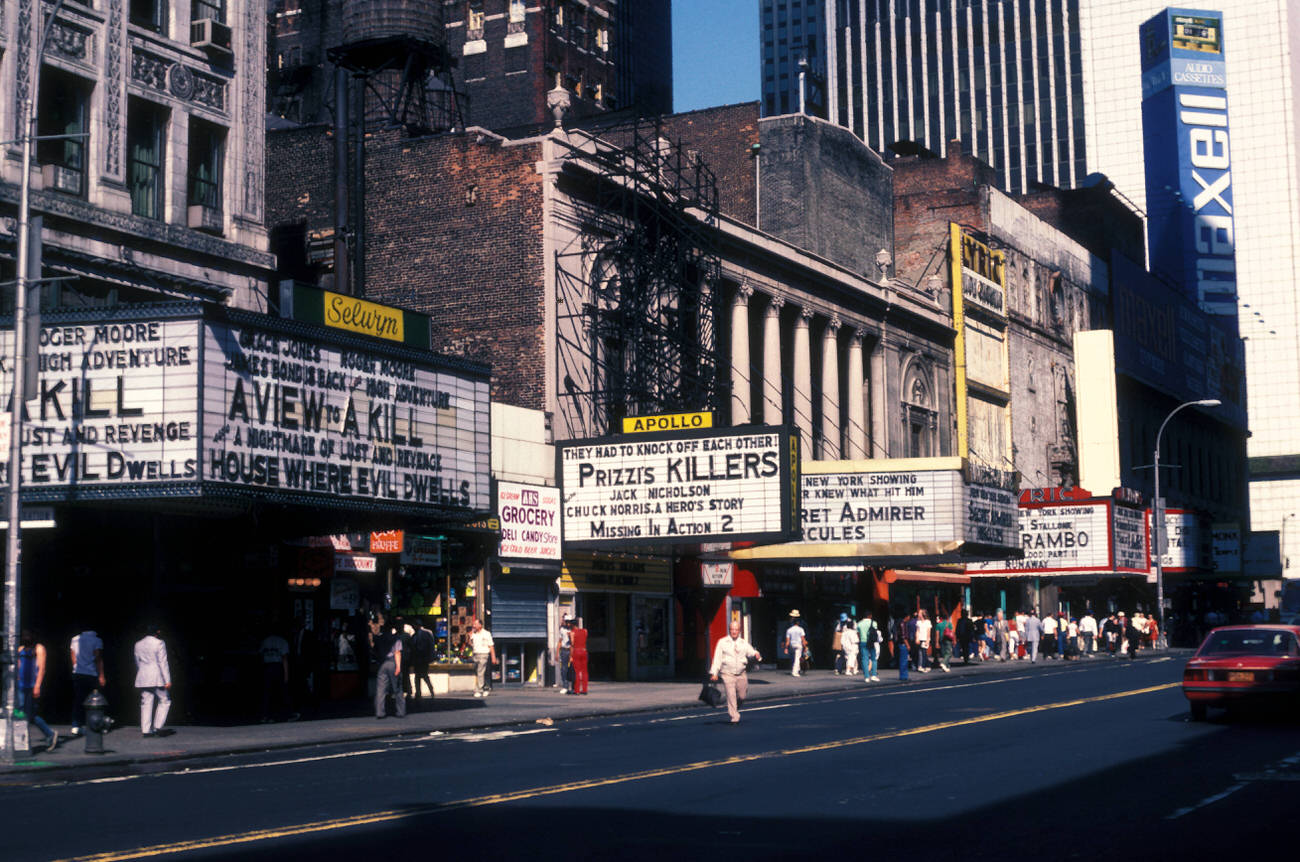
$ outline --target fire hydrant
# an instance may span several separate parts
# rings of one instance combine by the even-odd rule
[[[103,734],[107,732],[111,726],[111,721],[106,714],[107,701],[97,689],[89,695],[84,702],[86,715],[85,736],[85,753],[105,754],[103,739]]]

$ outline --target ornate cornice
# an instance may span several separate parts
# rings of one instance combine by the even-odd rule
[[[127,236],[172,246],[178,249],[256,268],[273,269],[275,264],[274,255],[179,226],[95,207],[83,200],[54,192],[32,191],[32,206],[35,211],[94,227],[117,232]],[[18,200],[18,188],[6,184],[0,187],[0,200],[16,207]]]

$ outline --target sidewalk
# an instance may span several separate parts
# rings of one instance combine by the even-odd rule
[[[671,681],[667,682],[594,682],[587,696],[565,696],[556,689],[531,686],[497,686],[489,698],[477,699],[470,694],[440,696],[431,703],[426,699],[417,707],[408,700],[408,717],[377,720],[358,703],[356,716],[237,726],[184,725],[175,727],[175,735],[143,739],[137,726],[120,724],[104,737],[105,754],[86,754],[84,739],[67,736],[67,725],[54,725],[61,738],[55,752],[44,752],[39,731],[30,729],[36,752],[20,756],[14,766],[0,766],[0,781],[29,780],[44,775],[51,779],[73,779],[80,770],[121,774],[133,772],[138,765],[234,754],[355,742],[370,739],[421,736],[507,726],[533,726],[548,719],[556,721],[606,715],[704,707],[698,701],[700,682]],[[749,703],[828,692],[896,687],[900,685],[896,669],[883,670],[879,683],[864,683],[861,677],[838,676],[829,670],[813,670],[798,678],[768,665],[750,675]],[[1113,660],[1100,657],[1079,662],[1041,661],[1034,666],[1025,661],[954,664],[951,672],[911,673],[911,686],[930,685],[964,676],[1028,672],[1074,666],[1104,666]],[[1143,657],[1179,656],[1187,650],[1163,650]]]

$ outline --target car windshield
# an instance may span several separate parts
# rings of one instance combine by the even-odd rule
[[[1213,632],[1207,639],[1199,651],[1200,656],[1235,654],[1266,655],[1287,655],[1296,653],[1296,638],[1291,632],[1283,630],[1230,630]]]

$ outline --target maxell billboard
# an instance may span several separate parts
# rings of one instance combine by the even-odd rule
[[[561,478],[564,544],[571,547],[616,547],[727,541],[780,542],[798,538],[798,435],[785,427],[748,427],[689,432],[668,432],[567,441],[557,444],[557,473]]]
[[[1205,311],[1225,315],[1237,315],[1235,245],[1222,13],[1168,8],[1141,25],[1143,117],[1151,269],[1173,278]]]

